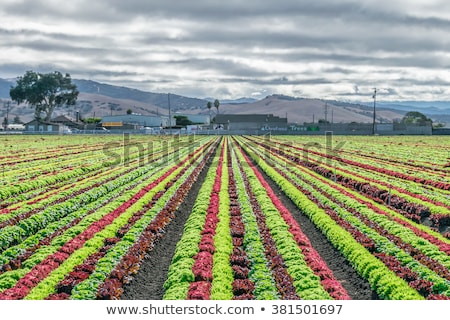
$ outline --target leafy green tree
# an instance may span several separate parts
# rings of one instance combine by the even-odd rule
[[[34,107],[35,109],[35,119],[42,119],[41,115],[43,112],[45,116],[44,120],[49,121],[55,108],[64,105],[75,105],[79,93],[75,84],[72,83],[70,75],[66,73],[65,75],[57,71],[45,74],[31,71],[27,71],[24,76],[19,77],[15,87],[11,87],[10,92],[11,99],[19,104],[25,102]]]
[[[187,116],[179,115],[174,116],[174,117],[176,120],[176,125],[177,125],[185,127],[188,125],[190,125],[194,123],[190,120],[189,120]]]
[[[130,109],[127,109],[126,113],[129,115],[133,114],[132,113],[132,109],[128,108]]]
[[[423,114],[419,112],[415,111],[410,111],[409,113],[408,111],[402,119],[401,122],[407,124],[423,124],[428,121],[431,121],[431,119],[427,117]]]
[[[13,123],[16,124],[23,124],[23,122],[18,115],[16,115],[13,120]]]

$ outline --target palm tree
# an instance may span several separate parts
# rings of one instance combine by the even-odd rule
[[[217,114],[219,114],[219,107],[220,103],[218,99],[215,99],[214,104],[214,106],[217,110]]]

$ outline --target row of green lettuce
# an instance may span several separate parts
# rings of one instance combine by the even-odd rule
[[[423,299],[423,297],[415,290],[408,286],[406,282],[400,278],[352,237],[352,235],[336,223],[324,210],[320,208],[302,192],[273,168],[264,161],[263,157],[247,144],[240,140],[242,147],[246,152],[271,179],[275,181],[282,190],[311,220],[324,234],[328,239],[349,261],[359,274],[366,279],[381,298],[386,299],[400,300],[407,299]]]

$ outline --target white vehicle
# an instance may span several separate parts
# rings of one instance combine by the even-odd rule
[[[8,124],[6,130],[11,131],[23,131],[25,130],[25,126],[22,124]],[[2,125],[0,128],[0,130],[5,130],[5,127]]]
[[[160,128],[150,127],[145,127],[142,129],[143,133],[148,134],[160,134]]]
[[[108,133],[111,131],[109,130],[104,127],[98,127],[94,129],[93,132],[94,133]]]

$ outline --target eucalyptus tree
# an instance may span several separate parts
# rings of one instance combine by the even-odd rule
[[[11,87],[10,94],[11,99],[19,104],[25,102],[35,108],[35,119],[42,119],[46,121],[50,120],[56,107],[75,104],[79,93],[75,84],[73,84],[70,76],[67,72],[65,75],[58,71],[44,74],[31,71],[27,71],[24,75],[18,78],[15,86]],[[44,117],[41,116],[43,112]]]

